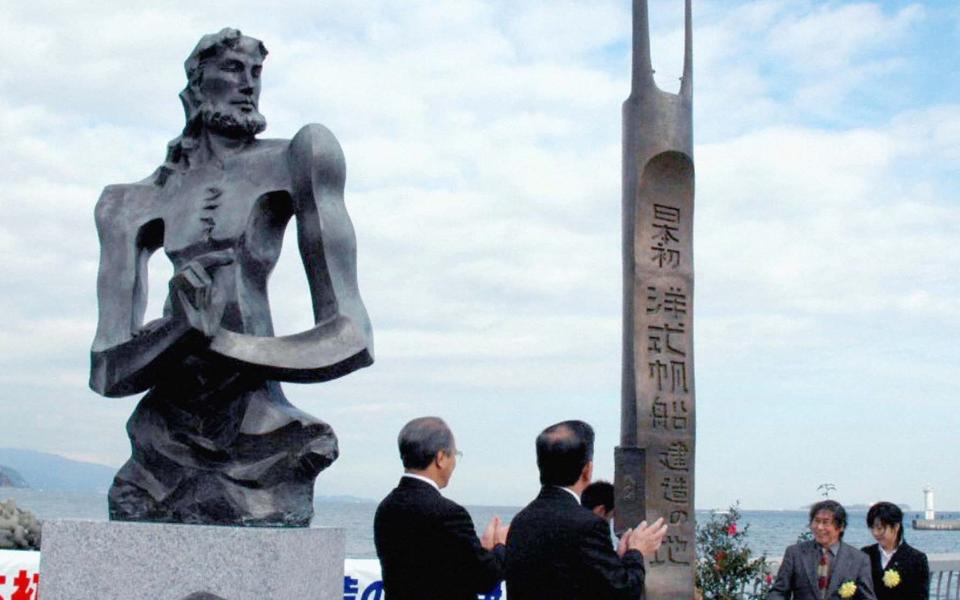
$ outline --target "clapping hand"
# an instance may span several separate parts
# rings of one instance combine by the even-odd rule
[[[622,556],[629,550],[638,550],[645,559],[654,555],[659,548],[669,526],[663,523],[663,518],[659,518],[652,525],[648,525],[646,521],[641,522],[637,527],[626,531],[621,536],[617,551],[618,555]]]
[[[483,533],[480,539],[481,545],[484,549],[491,550],[497,545],[506,543],[506,539],[509,529],[509,525],[502,524],[501,520],[498,516],[494,516],[488,524]]]

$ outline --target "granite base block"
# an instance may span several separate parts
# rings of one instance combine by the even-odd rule
[[[344,530],[335,528],[253,528],[73,520],[49,520],[44,522],[40,568],[40,596],[45,600],[253,600],[279,599],[320,600],[340,600],[343,596],[345,546]]]

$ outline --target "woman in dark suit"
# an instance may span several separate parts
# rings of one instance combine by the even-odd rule
[[[866,520],[867,524],[878,543],[861,548],[870,558],[874,588],[878,600],[929,600],[929,570],[927,556],[909,545],[903,539],[903,513],[899,507],[889,502],[878,502],[869,509]]]

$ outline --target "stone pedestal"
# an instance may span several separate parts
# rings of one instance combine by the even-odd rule
[[[261,600],[265,598],[294,598],[306,600],[339,600],[343,595],[345,544],[344,530],[333,528],[251,528],[71,520],[49,520],[44,523],[41,558],[41,597],[45,600],[230,600]]]

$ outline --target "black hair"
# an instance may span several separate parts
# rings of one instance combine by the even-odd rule
[[[812,523],[817,513],[821,511],[826,511],[832,514],[834,523],[840,530],[840,539],[842,539],[847,525],[847,516],[846,511],[841,504],[833,500],[824,500],[816,503],[811,506],[809,514],[809,521]]]
[[[604,511],[608,513],[613,510],[615,505],[614,494],[614,487],[611,483],[604,481],[595,481],[587,486],[583,491],[581,495],[581,505],[586,508],[591,510],[598,506],[603,506]]]
[[[903,539],[903,511],[895,504],[890,502],[882,501],[872,505],[868,511],[866,518],[866,522],[867,526],[872,528],[875,522],[879,520],[879,522],[886,526],[891,527],[895,525],[899,525],[897,536],[898,545]]]
[[[536,440],[537,463],[540,474],[540,483],[545,485],[570,486],[577,482],[583,469],[593,459],[594,432],[590,424],[577,420],[571,420],[552,425],[539,434]]]
[[[442,419],[428,416],[415,419],[407,423],[401,430],[398,436],[398,443],[399,451],[404,468],[409,469],[422,470],[428,467],[435,458],[438,452],[453,453],[454,449],[454,440],[452,432]]]

